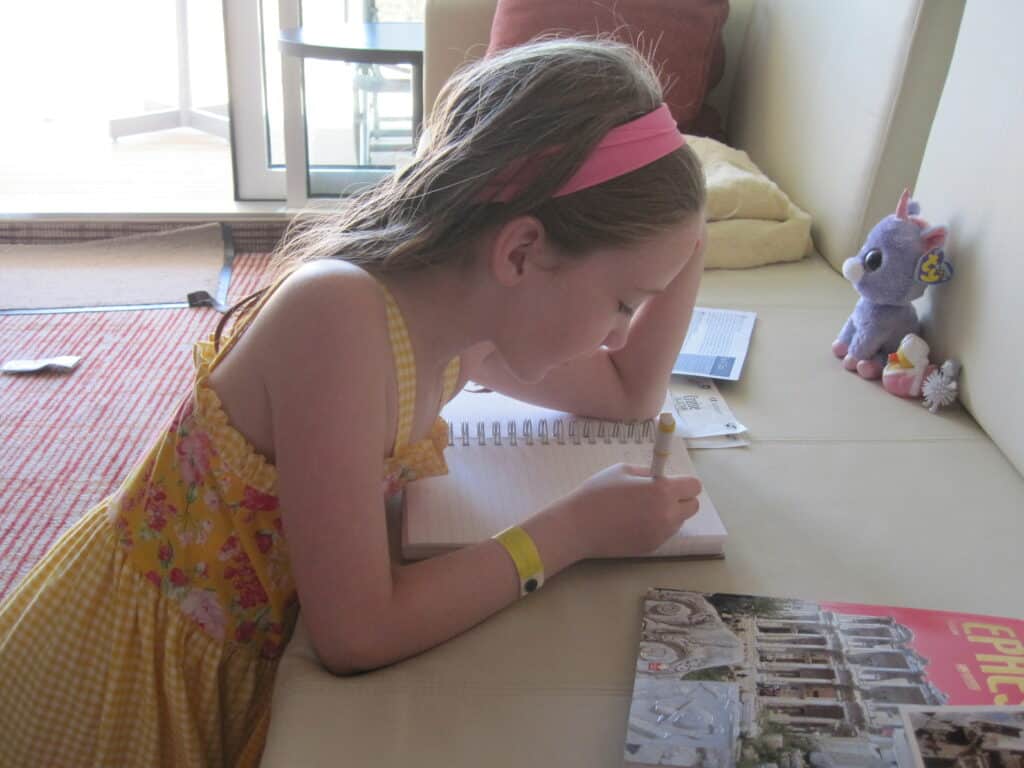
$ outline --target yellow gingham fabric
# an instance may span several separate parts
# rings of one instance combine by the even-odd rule
[[[276,662],[261,659],[209,637],[129,565],[101,503],[70,528],[9,597],[0,615],[0,766],[159,766],[258,765],[266,725],[262,721],[269,700]]]
[[[446,474],[448,470],[443,454],[449,436],[447,424],[440,417],[436,420],[428,437],[413,444],[408,443],[413,421],[416,392],[416,369],[413,351],[402,315],[392,294],[382,285],[387,311],[389,331],[397,374],[399,406],[398,425],[394,453],[385,463],[384,495],[390,496],[408,482],[424,477]],[[457,356],[449,362],[444,371],[442,402],[447,402],[453,394],[460,373],[460,361]]]
[[[173,766],[258,764],[270,715],[270,698],[277,661],[293,630],[298,608],[276,496],[276,469],[231,426],[215,392],[205,384],[210,371],[234,343],[232,338],[217,357],[209,340],[195,345],[196,384],[153,447],[116,492],[70,527],[0,606],[0,766]],[[384,471],[386,493],[414,478],[446,471],[442,451],[448,434],[440,418],[430,438],[408,445],[415,393],[415,367],[406,329],[394,300],[385,290],[390,337],[395,356],[399,394],[399,439]],[[444,400],[450,397],[458,376],[457,358],[445,370]]]

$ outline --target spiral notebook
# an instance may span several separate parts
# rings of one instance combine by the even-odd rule
[[[450,473],[408,484],[402,518],[402,555],[409,559],[420,559],[482,541],[528,517],[573,490],[594,473],[618,462],[650,465],[655,432],[653,420],[629,423],[585,419],[526,403],[492,392],[477,392],[466,389],[444,407],[441,414],[449,424],[449,445],[445,453]],[[699,513],[685,522],[679,532],[648,556],[655,557],[722,557],[726,530],[705,490],[701,492]],[[694,474],[683,437],[674,437],[666,472],[670,474]],[[666,398],[665,410],[675,410],[671,398]]]

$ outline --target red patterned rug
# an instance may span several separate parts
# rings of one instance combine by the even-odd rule
[[[0,316],[0,360],[76,355],[83,359],[71,374],[0,375],[0,596],[1,600],[43,555],[52,543],[91,507],[112,492],[150,444],[187,390],[192,372],[192,344],[212,332],[220,316],[211,308]],[[235,258],[229,296],[230,303],[261,287],[270,261],[267,254],[239,254]]]

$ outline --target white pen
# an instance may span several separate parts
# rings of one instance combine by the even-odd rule
[[[670,412],[661,412],[657,424],[657,432],[653,452],[651,471],[651,477],[664,477],[666,464],[671,451],[671,441],[675,431],[676,425],[674,417]]]

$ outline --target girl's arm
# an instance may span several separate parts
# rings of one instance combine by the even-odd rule
[[[637,312],[630,325],[626,345],[613,353],[603,349],[555,370],[537,384],[527,384],[517,380],[498,362],[480,355],[465,355],[464,361],[469,377],[477,383],[521,400],[572,413],[615,420],[647,418],[658,412],[663,404],[670,373],[688,329],[704,265],[706,232],[703,232],[690,259],[664,292],[649,298]]]
[[[391,442],[386,396],[392,375],[390,345],[378,290],[372,279],[327,265],[306,267],[281,288],[240,342],[238,350],[261,358],[271,408],[280,503],[294,579],[313,644],[324,665],[336,673],[349,673],[382,665],[419,652],[468,629],[519,597],[519,579],[512,561],[501,545],[491,541],[411,566],[391,565],[381,473]],[[552,510],[536,516],[523,526],[534,539],[549,577],[582,557],[580,538],[568,530],[564,515]]]
[[[519,578],[509,554],[493,539],[424,562],[395,566],[390,561],[381,472],[393,438],[386,397],[392,375],[386,323],[376,287],[328,266],[306,268],[303,275],[286,283],[249,329],[235,351],[253,355],[261,364],[271,410],[279,495],[292,572],[307,627],[319,658],[330,671],[345,674],[382,666],[423,651],[474,626],[519,597]],[[693,478],[656,480],[619,466],[604,471],[575,493],[541,511],[521,525],[535,541],[548,579],[583,556],[635,556],[653,550],[695,512],[700,485]]]

